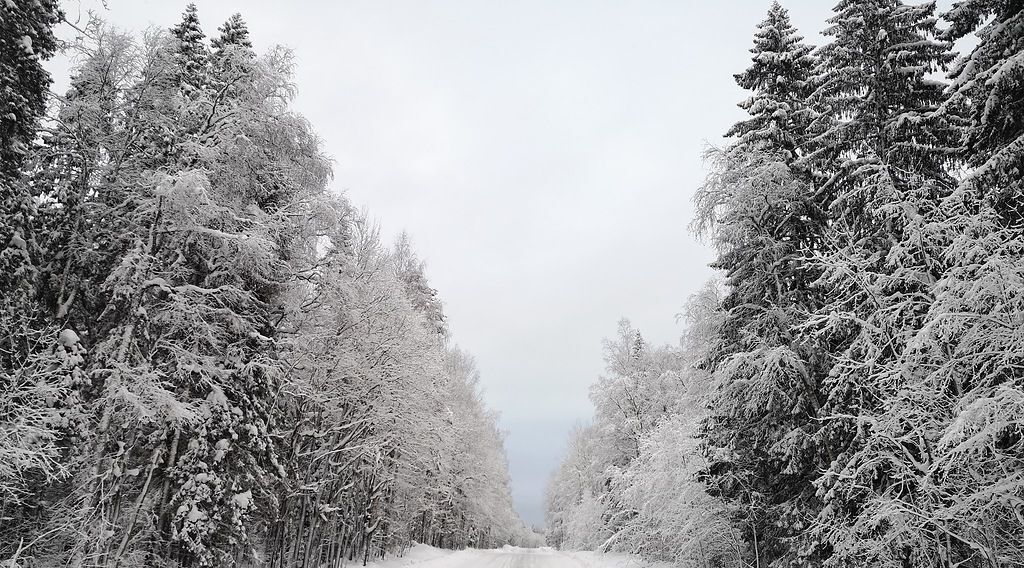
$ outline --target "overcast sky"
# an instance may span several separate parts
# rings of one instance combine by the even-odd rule
[[[233,12],[242,12],[260,53],[274,43],[292,47],[298,60],[296,108],[312,122],[336,162],[334,187],[378,220],[387,236],[407,229],[443,299],[455,340],[478,359],[489,405],[502,415],[517,507],[527,522],[542,525],[545,483],[559,460],[571,424],[589,418],[588,387],[602,370],[601,338],[614,334],[618,319],[628,316],[653,343],[676,342],[681,330],[674,318],[687,298],[712,276],[710,251],[687,232],[693,191],[703,179],[701,152],[743,114],[735,105],[744,97],[731,76],[748,66],[752,34],[771,0],[517,0],[300,1],[196,0],[208,36]],[[149,25],[170,26],[178,22],[186,1],[106,0],[76,0],[63,3],[70,19],[91,8],[119,27],[140,31]],[[813,41],[831,10],[830,0],[787,0],[795,23]],[[65,62],[54,63],[59,88],[67,84]]]

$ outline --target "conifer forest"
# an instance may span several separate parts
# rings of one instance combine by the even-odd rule
[[[746,69],[724,69],[746,93],[740,122],[719,125],[726,143],[706,146],[704,183],[677,191],[692,195],[693,217],[677,224],[713,250],[715,278],[694,293],[680,288],[679,340],[660,345],[625,318],[603,346],[605,370],[589,388],[592,416],[574,427],[547,486],[543,527],[530,527],[517,510],[502,418],[487,402],[475,358],[461,347],[411,237],[385,238],[373,216],[334,186],[335,165],[314,125],[294,109],[296,56],[287,46],[257,51],[242,9],[208,35],[195,4],[181,5],[180,19],[145,30],[122,30],[96,16],[75,20],[61,0],[0,1],[0,567],[9,568],[332,568],[407,561],[431,567],[1008,568],[1024,566],[1024,0],[836,0],[824,30],[798,30],[780,1],[762,2]],[[55,89],[48,63],[60,55],[74,60],[67,89]],[[821,32],[821,46],[805,39],[807,31]]]

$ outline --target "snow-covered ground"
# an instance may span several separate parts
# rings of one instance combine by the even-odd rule
[[[402,567],[429,568],[656,568],[634,556],[614,554],[604,554],[589,552],[566,552],[545,548],[534,549],[510,547],[493,550],[482,550],[470,549],[459,551],[446,551],[423,545],[418,545],[410,549],[402,558],[393,558],[369,564],[374,568],[398,568]]]

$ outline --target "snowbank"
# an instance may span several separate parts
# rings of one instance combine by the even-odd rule
[[[585,568],[671,568],[673,564],[660,562],[654,563],[645,561],[638,556],[625,554],[613,553],[605,553],[585,551],[566,551],[562,553],[575,560]]]
[[[390,557],[383,560],[377,560],[367,564],[368,567],[379,568],[397,568],[411,566],[445,557],[454,553],[456,551],[439,549],[423,544],[416,544],[407,550],[403,556],[399,557]],[[361,566],[361,562],[354,562],[349,566]]]

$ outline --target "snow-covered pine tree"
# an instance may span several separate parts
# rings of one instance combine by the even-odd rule
[[[0,7],[0,99],[0,311],[13,318],[11,325],[26,325],[27,321],[14,322],[33,313],[32,300],[38,252],[32,225],[35,214],[31,191],[22,180],[22,167],[36,137],[37,121],[44,111],[50,76],[42,63],[56,52],[57,44],[52,29],[62,16],[56,0],[41,0],[37,2],[4,2]],[[12,350],[24,353],[26,345],[16,345],[19,334],[5,334],[0,341],[0,365],[4,365],[4,354]]]
[[[253,46],[250,39],[249,31],[247,26],[240,13],[235,13],[218,28],[220,35],[212,41],[212,46],[217,53],[222,52],[232,46],[243,48],[251,50]]]
[[[810,166],[832,176],[826,187],[839,184],[847,189],[884,167],[897,183],[905,176],[915,178],[921,173],[930,179],[949,179],[945,168],[955,153],[955,131],[937,110],[945,99],[945,84],[930,77],[942,71],[953,58],[950,44],[940,39],[934,3],[908,4],[898,0],[840,0],[824,34],[833,40],[818,50],[819,63],[812,100],[817,110],[814,128],[814,154],[809,158]]]
[[[828,177],[819,193],[830,220],[810,263],[822,272],[813,288],[827,301],[813,310],[799,328],[818,348],[823,362],[817,378],[826,396],[818,418],[823,425],[814,442],[829,449],[832,464],[816,482],[822,507],[803,520],[809,527],[791,547],[792,554],[806,565],[823,561],[836,565],[918,565],[921,560],[907,549],[888,523],[877,526],[872,540],[859,533],[865,504],[875,494],[900,493],[908,488],[884,453],[877,453],[875,422],[892,410],[886,406],[887,397],[902,389],[909,375],[899,362],[933,301],[933,285],[942,272],[941,248],[947,237],[937,227],[941,199],[950,192],[952,178],[948,172],[957,143],[954,129],[940,109],[945,100],[944,84],[931,77],[952,59],[949,43],[939,40],[933,3],[910,5],[894,0],[873,0],[862,2],[840,2],[826,34],[834,40],[821,49],[821,84],[813,99],[821,114],[817,126],[826,128],[817,138],[813,167]],[[923,451],[916,442],[905,451]]]
[[[798,520],[817,505],[812,480],[827,461],[827,451],[813,442],[821,400],[820,386],[816,377],[819,361],[813,345],[792,328],[821,301],[809,288],[818,273],[803,260],[818,245],[826,223],[804,159],[808,152],[808,129],[815,115],[807,102],[814,59],[792,26],[787,12],[775,2],[754,36],[753,67],[736,76],[738,84],[754,92],[744,105],[751,117],[729,130],[740,138],[726,149],[708,152],[712,172],[695,197],[698,213],[693,225],[699,233],[709,237],[719,252],[714,266],[726,271],[727,294],[723,300],[724,319],[706,365],[713,370],[713,385],[703,433],[710,457],[709,486],[719,496],[738,505],[739,525],[757,563],[774,560],[789,552],[786,541],[800,530]]]
[[[735,75],[737,85],[751,92],[751,97],[739,104],[750,116],[734,125],[726,134],[738,138],[739,143],[752,147],[764,146],[779,152],[785,163],[793,163],[805,150],[808,127],[813,120],[813,111],[808,103],[808,98],[812,91],[811,81],[815,65],[812,47],[803,43],[803,39],[791,23],[788,11],[776,0],[772,4],[764,21],[758,25],[752,49],[752,65],[742,73]]]
[[[945,36],[953,41],[977,32],[978,43],[970,53],[958,60],[952,71],[953,86],[949,112],[963,114],[965,161],[970,171],[963,183],[992,203],[1006,224],[1020,228],[1024,223],[1024,106],[1024,4],[1010,0],[960,0],[943,17],[953,23]]]
[[[216,106],[231,106],[232,100],[242,96],[251,89],[247,86],[253,79],[255,56],[247,26],[241,15],[236,13],[218,28],[220,34],[211,41],[212,51],[210,57],[210,83],[208,87],[212,103]],[[206,121],[211,129],[219,127],[219,125]],[[223,120],[231,120],[230,113]]]
[[[877,193],[865,211],[882,229],[873,240],[874,246],[859,248],[850,242],[832,255],[829,283],[848,282],[833,291],[836,297],[861,295],[861,306],[833,304],[831,315],[820,314],[820,321],[831,318],[855,336],[833,370],[831,431],[845,450],[820,483],[829,507],[816,524],[814,537],[832,543],[832,562],[882,566],[930,565],[1009,566],[1020,564],[1024,526],[1005,497],[1021,493],[1021,366],[1018,325],[1023,313],[1018,292],[1022,269],[1022,246],[1019,228],[1019,157],[1013,158],[1013,139],[1021,134],[1013,95],[1001,100],[1000,78],[1010,80],[1001,87],[1013,89],[1012,70],[1020,53],[1021,7],[1011,2],[959,2],[948,17],[955,23],[947,38],[960,38],[990,17],[978,47],[957,65],[952,98],[938,114],[940,119],[965,119],[964,155],[969,174],[957,189],[937,202],[926,178],[919,180],[916,195],[879,182],[890,194]],[[986,48],[986,36],[996,41]]]
[[[202,87],[206,83],[207,67],[209,55],[205,42],[205,36],[200,26],[197,9],[194,3],[190,3],[183,14],[181,22],[172,28],[171,32],[177,41],[175,52],[175,59],[178,69],[178,75],[177,79],[186,94]]]

